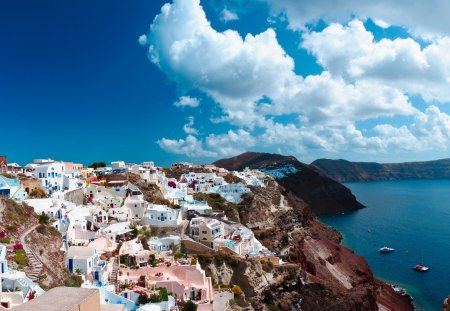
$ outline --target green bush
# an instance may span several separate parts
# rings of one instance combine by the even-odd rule
[[[168,301],[168,292],[166,288],[162,287],[161,288],[157,288],[155,289],[160,291],[161,300],[164,301]]]
[[[179,259],[183,258],[184,255],[182,253],[178,252],[179,253],[175,253],[174,257],[175,259]]]
[[[5,244],[9,244],[11,243],[11,239],[8,237],[4,238],[0,238],[0,243]]]
[[[184,304],[183,308],[181,308],[181,311],[196,311],[198,307],[197,304],[196,304],[190,300],[188,301]]]
[[[39,217],[39,224],[48,224],[50,219],[50,217],[48,215],[44,214],[40,214]]]
[[[24,250],[22,249],[19,249],[15,250],[14,260],[18,265],[23,266],[27,266],[28,264],[28,259]]]

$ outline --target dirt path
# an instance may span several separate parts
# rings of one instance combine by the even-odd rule
[[[39,224],[35,224],[20,235],[20,241],[27,255],[29,263],[29,267],[27,270],[30,272],[26,274],[33,282],[37,282],[38,278],[38,277],[41,273],[43,266],[43,265],[28,246],[27,245],[25,239],[26,241],[26,236],[34,230],[35,230],[38,225],[39,227]]]

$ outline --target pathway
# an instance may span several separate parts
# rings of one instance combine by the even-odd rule
[[[38,277],[41,273],[42,271],[43,265],[37,257],[31,250],[27,245],[25,241],[26,240],[26,236],[36,228],[40,224],[35,224],[20,235],[20,241],[23,246],[26,253],[28,259],[29,265],[27,276],[34,282],[38,282]]]

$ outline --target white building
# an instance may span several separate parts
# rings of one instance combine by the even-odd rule
[[[91,215],[91,211],[86,207],[82,206],[78,206],[67,214],[66,221],[67,225],[66,234],[67,242],[77,245],[78,244],[87,245],[91,240],[95,239],[96,233],[89,230],[87,220]]]
[[[183,211],[187,212],[188,211],[193,211],[199,214],[206,215],[211,215],[212,213],[212,207],[211,207],[204,201],[188,201],[183,203],[181,206],[183,210]]]
[[[142,243],[141,243],[137,238],[132,240],[123,242],[119,251],[119,255],[121,256],[123,255],[127,255],[135,257],[137,265],[141,267],[143,267],[147,266],[149,259],[149,258],[152,253],[152,251],[148,250],[144,250]]]
[[[142,219],[144,216],[147,209],[148,203],[147,201],[140,199],[135,199],[131,197],[129,197],[125,199],[124,207],[127,209],[128,219],[129,220]]]
[[[56,191],[60,191],[64,189],[64,179],[65,167],[63,162],[49,162],[52,160],[35,160],[34,164],[38,164],[34,167],[33,176],[36,178],[40,179],[42,183],[42,186],[50,192]]]
[[[21,185],[18,179],[13,179],[7,178],[1,175],[0,176],[0,196],[4,196],[13,199],[18,200],[22,200],[26,199],[27,195],[27,194]]]
[[[171,236],[161,237],[153,237],[147,241],[148,244],[150,249],[159,252],[164,251],[168,251],[171,249],[171,245],[173,244],[178,246],[181,242],[181,238],[179,236],[173,235],[169,235]]]
[[[113,171],[118,170],[127,170],[128,168],[124,161],[114,161],[116,162],[111,162],[111,168]]]
[[[242,195],[247,193],[251,193],[251,190],[248,188],[242,183],[238,183],[234,184],[228,184],[216,187],[209,192],[219,193],[223,198],[230,202],[237,203],[241,202],[242,201],[241,197]]]
[[[94,280],[95,280],[103,284],[107,283],[107,279],[108,275],[106,269],[106,262],[99,259],[98,253],[96,249],[91,247],[77,246],[71,246],[67,253],[67,258],[66,265],[69,270],[73,273],[81,272],[85,277],[92,273]]]
[[[182,219],[181,214],[179,209],[174,209],[165,205],[149,204],[145,214],[143,221],[146,225],[150,226],[161,227],[172,227],[181,225]]]

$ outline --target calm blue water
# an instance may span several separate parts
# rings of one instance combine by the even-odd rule
[[[321,217],[322,221],[340,231],[344,237],[343,243],[367,259],[376,276],[393,284],[398,284],[407,289],[421,310],[440,310],[444,299],[450,294],[450,180],[436,180],[430,181],[412,180],[407,181],[359,182],[345,184],[367,208],[349,214],[332,217]],[[422,259],[424,264],[431,269],[425,273],[420,273],[412,270],[413,265],[422,263]],[[395,248],[394,252],[387,254],[379,254],[378,249],[383,246]]]

